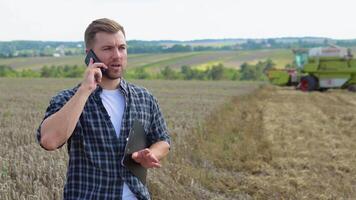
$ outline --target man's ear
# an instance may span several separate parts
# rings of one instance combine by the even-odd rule
[[[86,54],[91,50],[87,48],[86,47],[85,52]]]

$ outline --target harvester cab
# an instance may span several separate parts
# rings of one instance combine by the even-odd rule
[[[304,65],[308,62],[308,51],[305,49],[293,49],[293,52],[295,57],[294,59],[295,65],[297,69],[302,69]]]

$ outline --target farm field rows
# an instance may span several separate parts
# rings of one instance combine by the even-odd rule
[[[199,52],[177,53],[142,54],[130,54],[128,58],[128,68],[143,67],[149,68],[152,70],[158,70],[166,66],[169,66],[178,70],[183,65],[188,65],[194,67],[200,67],[220,63],[224,64],[226,67],[238,69],[243,62],[249,62],[254,63],[260,60],[272,59],[277,65],[279,67],[284,67],[287,63],[291,63],[293,58],[291,50],[281,49],[277,49],[273,50],[262,50],[240,51],[205,51]],[[49,66],[54,65],[74,65],[83,66],[84,64],[83,60],[85,56],[68,56],[64,57],[40,57],[18,58],[0,59],[0,65],[8,65],[16,69],[30,69],[37,70],[41,68],[45,65]]]
[[[189,158],[195,163],[185,172],[193,180],[209,190],[203,198],[208,199],[354,199],[356,195],[356,137],[355,133],[356,123],[356,101],[355,94],[344,90],[331,90],[322,93],[318,92],[306,93],[290,88],[273,87],[268,85],[248,95],[235,97],[207,119],[202,126],[203,128],[194,135],[194,142],[200,145],[191,149],[195,154]]]

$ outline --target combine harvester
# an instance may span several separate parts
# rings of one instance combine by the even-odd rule
[[[297,49],[293,50],[295,57],[294,63],[296,67],[288,69],[272,69],[267,72],[268,77],[271,83],[282,86],[295,86],[303,91],[316,91],[314,90],[324,91],[330,88],[341,88],[356,92],[356,59],[353,59],[350,49],[343,48],[335,46],[332,46],[323,48],[322,47],[309,49],[309,51],[305,49]]]

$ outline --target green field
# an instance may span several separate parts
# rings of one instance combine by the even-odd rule
[[[151,70],[156,71],[166,66],[169,66],[178,70],[183,65],[188,65],[194,67],[204,67],[221,62],[225,67],[238,69],[243,62],[247,62],[254,63],[260,60],[272,59],[277,65],[277,67],[284,67],[287,63],[291,63],[293,58],[292,51],[285,49],[278,49],[274,50],[262,50],[240,51],[205,51],[199,52],[177,53],[146,54],[131,54],[128,58],[128,68],[143,67],[148,68]],[[84,65],[83,60],[85,56],[67,56],[65,57],[40,57],[18,58],[0,59],[0,65],[8,65],[16,69],[32,69],[37,70],[46,65],[48,66],[55,65],[77,65],[81,66]]]

